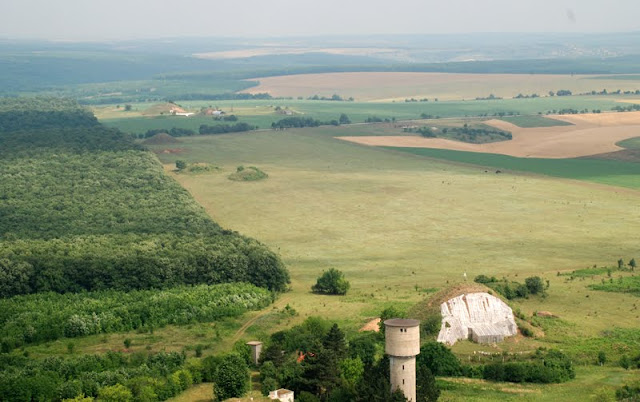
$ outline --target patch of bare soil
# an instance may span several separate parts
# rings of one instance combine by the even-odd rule
[[[379,317],[368,322],[362,327],[359,330],[359,332],[370,331],[379,332],[379,324],[381,320]]]
[[[572,126],[562,126],[531,128],[522,128],[501,120],[489,120],[483,123],[512,133],[513,140],[481,144],[472,144],[438,138],[426,138],[415,136],[385,136],[337,137],[340,139],[365,145],[376,146],[428,148],[499,154],[519,157],[546,158],[563,159],[604,154],[624,150],[615,144],[620,141],[638,136],[640,132],[640,112],[630,112],[626,113],[609,113],[563,116],[554,116],[554,118],[572,123]]]
[[[179,154],[183,152],[185,150],[181,148],[173,148],[171,149],[166,149],[154,151],[157,154]]]
[[[548,318],[558,318],[558,316],[548,311],[538,311],[534,314],[536,314],[536,316]]]

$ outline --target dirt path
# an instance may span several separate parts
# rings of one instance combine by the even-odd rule
[[[232,344],[235,344],[244,334],[249,327],[255,323],[258,319],[272,311],[265,309],[258,314],[247,321],[243,325],[233,336],[232,340]],[[292,296],[288,296],[277,300],[274,304],[270,305],[271,309],[274,307],[279,308],[284,308],[289,302]]]

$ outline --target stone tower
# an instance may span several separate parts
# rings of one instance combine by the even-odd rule
[[[252,341],[245,343],[250,346],[251,350],[251,357],[253,362],[256,366],[258,365],[261,353],[262,346],[262,342],[258,341]]]
[[[420,349],[420,338],[419,321],[411,319],[390,319],[384,321],[385,329],[385,353],[389,355],[390,365],[390,374],[391,390],[394,391],[398,388],[403,392],[408,401],[412,402],[416,402],[416,357],[419,353]]]

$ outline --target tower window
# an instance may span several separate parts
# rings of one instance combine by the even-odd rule
[[[402,370],[406,369],[405,368],[404,364],[403,366],[402,364]]]
[[[402,382],[404,386],[405,383],[405,380],[403,378]]]

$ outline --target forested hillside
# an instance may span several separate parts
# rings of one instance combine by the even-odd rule
[[[0,158],[3,162],[0,171],[0,297],[46,291],[63,293],[85,290],[123,290],[161,288],[185,284],[193,285],[243,281],[273,290],[283,290],[288,282],[288,274],[279,257],[257,241],[219,227],[179,185],[165,175],[155,156],[139,147],[125,133],[99,125],[92,114],[71,101],[45,98],[25,99],[0,99]]]

